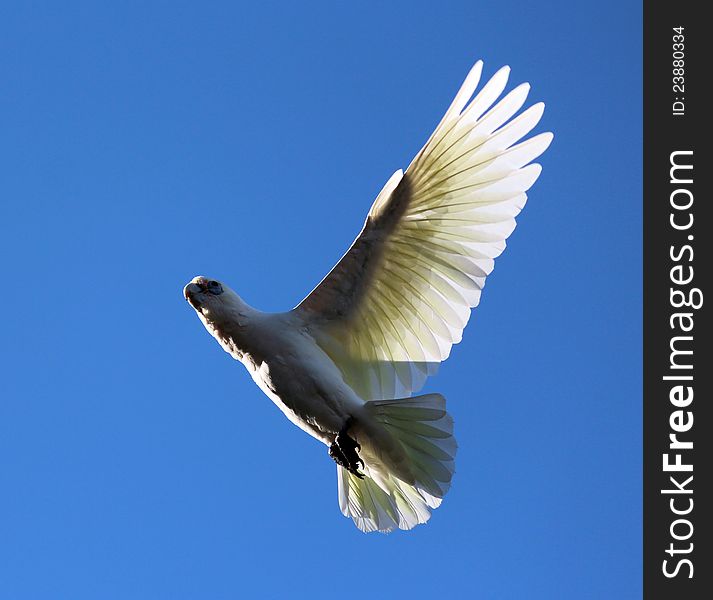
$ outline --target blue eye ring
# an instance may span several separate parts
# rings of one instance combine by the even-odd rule
[[[206,287],[207,287],[207,291],[215,295],[218,295],[224,292],[220,283],[214,280],[212,280],[207,282]]]

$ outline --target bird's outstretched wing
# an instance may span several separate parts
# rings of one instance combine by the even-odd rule
[[[389,180],[372,205],[363,229],[351,247],[319,285],[294,310],[301,316],[311,334],[342,371],[347,382],[366,400],[399,398],[418,391],[440,363],[448,357],[452,345],[460,341],[472,308],[477,306],[485,282],[515,225],[515,217],[526,203],[526,193],[540,174],[541,166],[530,163],[549,146],[553,134],[545,133],[520,141],[537,125],[545,105],[537,103],[513,119],[524,103],[530,86],[522,83],[498,102],[506,84],[510,68],[501,68],[473,99],[483,69],[480,60],[472,69],[439,125],[404,174],[400,169]]]

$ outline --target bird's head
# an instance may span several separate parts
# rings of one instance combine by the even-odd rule
[[[234,291],[219,281],[202,276],[198,276],[192,279],[183,289],[184,296],[208,331],[220,344],[225,350],[238,360],[242,360],[243,352],[238,345],[244,328],[255,313]]]
[[[202,276],[197,276],[190,281],[184,288],[183,293],[186,299],[199,315],[206,317],[210,316],[219,318],[223,315],[239,305],[240,301],[239,297],[229,288],[219,281]]]

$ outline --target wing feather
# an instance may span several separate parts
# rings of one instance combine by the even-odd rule
[[[529,84],[520,84],[498,101],[506,87],[510,70],[503,66],[474,97],[482,72],[482,62],[476,62],[441,121],[404,174],[400,169],[391,176],[371,207],[364,227],[348,252],[314,290],[293,310],[302,317],[306,327],[343,373],[346,381],[367,400],[401,397],[417,392],[461,339],[472,308],[478,305],[484,284],[515,225],[515,219],[527,201],[526,193],[540,175],[541,167],[532,163],[552,142],[552,133],[539,134],[522,141],[540,121],[545,105],[539,102],[520,113],[530,89]],[[408,498],[400,509],[408,512]]]

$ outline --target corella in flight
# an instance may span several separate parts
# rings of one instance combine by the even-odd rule
[[[545,106],[537,103],[515,117],[526,100],[530,85],[521,84],[498,101],[506,85],[510,68],[501,68],[474,97],[482,69],[480,60],[472,69],[440,123],[406,171],[395,171],[375,200],[360,234],[336,266],[297,307],[286,313],[267,314],[250,307],[224,283],[200,275],[185,286],[184,295],[205,326],[227,352],[245,365],[255,382],[295,425],[325,444],[337,467],[339,508],[364,532],[411,528],[430,519],[431,510],[439,506],[451,483],[457,446],[443,395],[433,393],[413,397],[461,339],[472,308],[478,305],[485,280],[515,226],[515,218],[526,203],[526,192],[540,175],[541,167],[531,163],[549,146],[553,135],[547,132],[521,141],[539,122]]]

